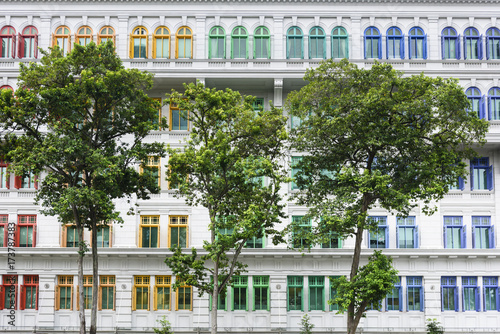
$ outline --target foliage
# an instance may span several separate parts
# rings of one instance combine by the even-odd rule
[[[425,320],[427,321],[426,328],[427,334],[442,334],[444,333],[444,329],[443,328],[437,320],[438,319],[432,318],[434,319],[429,318]]]
[[[184,284],[195,286],[200,294],[209,293],[214,301],[224,291],[234,275],[238,275],[244,271],[245,265],[237,260],[247,241],[278,234],[274,227],[283,216],[283,206],[279,192],[281,183],[286,180],[285,172],[280,164],[287,135],[285,127],[286,121],[280,110],[273,108],[256,112],[252,106],[253,98],[228,89],[224,90],[209,89],[199,83],[186,85],[184,94],[173,91],[170,96],[171,102],[177,104],[192,125],[190,137],[183,149],[168,147],[169,161],[167,180],[178,187],[177,196],[185,199],[189,206],[204,206],[208,211],[210,239],[203,242],[204,254],[199,256],[193,247],[191,253],[184,253],[180,247],[172,249],[173,253],[165,262]],[[216,331],[216,303],[212,304],[212,332]],[[262,182],[264,176],[267,182]]]
[[[172,331],[170,322],[167,320],[165,316],[164,315],[161,319],[157,319],[157,321],[160,325],[160,327],[159,328],[153,327],[153,331],[157,334],[173,334],[173,331]]]
[[[355,281],[358,274],[363,234],[364,230],[376,230],[376,221],[368,219],[368,211],[375,206],[405,217],[414,207],[429,215],[435,211],[434,201],[441,199],[458,179],[466,175],[465,160],[475,156],[474,149],[482,145],[489,124],[468,110],[469,102],[456,80],[428,77],[424,75],[404,76],[389,65],[376,63],[369,69],[361,69],[345,60],[338,62],[327,60],[317,68],[308,70],[304,78],[308,84],[300,90],[289,95],[286,104],[294,121],[300,120],[300,124],[293,129],[291,135],[291,150],[305,154],[297,165],[294,181],[300,189],[294,197],[299,205],[310,207],[307,217],[318,223],[309,240],[319,242],[333,235],[355,238],[355,246],[349,281]],[[348,333],[353,334],[367,303],[357,302],[351,298],[348,308]],[[364,299],[368,297],[358,293],[354,297]]]
[[[306,314],[302,317],[301,321],[301,325],[300,334],[310,334],[312,333],[312,329],[315,327],[314,325],[310,323],[310,318],[308,314]]]
[[[136,167],[149,155],[162,155],[164,149],[160,143],[146,143],[142,140],[154,126],[150,121],[157,115],[158,105],[143,92],[152,86],[152,75],[132,69],[125,69],[116,53],[112,43],[97,46],[92,43],[85,47],[75,45],[71,53],[66,56],[57,48],[44,52],[40,63],[20,64],[19,87],[14,93],[2,92],[0,103],[0,121],[6,144],[10,144],[9,158],[16,175],[22,175],[30,171],[44,176],[35,199],[42,207],[41,213],[57,216],[61,223],[75,223],[79,234],[79,281],[83,281],[83,269],[81,265],[86,246],[83,242],[83,229],[97,230],[98,224],[121,223],[122,219],[115,208],[114,199],[135,195],[140,198],[148,198],[148,193],[159,191],[152,172],[139,174]],[[94,291],[97,291],[97,233],[93,233],[92,249],[94,273]],[[94,293],[92,315],[91,332],[95,332],[95,313],[97,309],[97,294]],[[80,307],[81,332],[85,332],[83,303]],[[80,303],[83,299],[83,287],[80,287]]]

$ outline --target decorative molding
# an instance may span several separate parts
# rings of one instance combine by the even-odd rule
[[[139,26],[143,26],[142,25],[143,16],[137,16],[138,24]]]
[[[319,26],[320,18],[320,16],[314,16],[314,20],[315,26]]]
[[[474,17],[472,16],[470,17],[469,18],[469,26],[471,26],[471,28],[474,24]]]
[[[10,15],[6,15],[5,17],[6,25],[8,25],[8,27],[11,23],[10,24],[11,20],[11,16]]]
[[[421,19],[417,16],[415,16],[414,19],[414,25],[418,27],[419,25],[419,19]]]
[[[262,15],[260,16],[259,17],[259,23],[262,27],[264,25],[265,17],[266,16]]]
[[[64,25],[65,25],[65,18],[67,17],[63,16],[60,16],[60,19],[61,23],[59,24]]]
[[[337,26],[341,26],[342,20],[342,16],[337,16],[336,20],[337,18]]]
[[[392,16],[392,25],[395,26],[396,26],[398,18],[397,16]]]
[[[110,24],[110,16],[108,15],[104,17],[106,27],[107,26],[111,25]]]
[[[374,26],[375,24],[375,16],[370,16],[369,20],[370,22],[370,26]]]
[[[214,17],[215,23],[215,25],[218,26],[220,25],[220,17],[221,16],[217,15]]]
[[[238,16],[237,17],[237,25],[240,26],[242,25],[242,16],[240,15]]]
[[[292,16],[292,25],[295,26],[297,25],[297,16]]]
[[[160,15],[162,16],[159,16],[160,25],[163,26],[165,25],[165,15]]]
[[[88,16],[84,15],[86,16],[82,16],[82,22],[85,27],[87,25],[88,17]]]
[[[182,16],[182,25],[185,26],[187,25],[187,16],[183,15],[185,16]]]
[[[445,18],[447,19],[447,26],[451,26],[452,24],[453,19],[454,18],[450,17]]]

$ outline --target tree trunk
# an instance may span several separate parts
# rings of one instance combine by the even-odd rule
[[[214,261],[214,275],[213,279],[214,281],[214,287],[212,293],[212,308],[210,312],[211,316],[211,334],[217,334],[217,321],[218,299],[219,292],[218,265],[218,261]]]
[[[98,273],[98,260],[97,237],[97,225],[94,219],[92,221],[92,243],[91,247],[92,251],[93,276],[92,297],[91,323],[90,328],[90,334],[96,334],[97,330],[97,314],[98,292],[98,283],[99,278]]]
[[[79,247],[78,254],[78,274],[79,306],[80,334],[86,334],[86,329],[85,312],[84,301],[83,270],[83,262],[86,248],[84,242],[84,229],[79,220],[80,219],[76,219],[76,222],[78,234],[78,243]]]
[[[358,271],[359,267],[361,251],[361,247],[363,236],[364,229],[358,224],[355,241],[355,245],[350,274],[350,281],[352,281]],[[361,317],[357,317],[357,315],[360,311],[363,312],[364,308],[361,309],[356,312],[354,302],[351,302],[348,308],[347,320],[347,324],[348,334],[353,334],[355,333]]]

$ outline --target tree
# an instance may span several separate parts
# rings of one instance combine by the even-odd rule
[[[285,128],[286,120],[279,109],[255,111],[252,106],[253,98],[228,89],[224,91],[206,88],[199,83],[186,85],[184,94],[173,92],[170,97],[192,124],[192,130],[184,149],[168,148],[169,160],[167,180],[178,187],[177,196],[184,198],[189,206],[202,206],[208,209],[210,240],[204,241],[204,253],[199,255],[194,247],[190,253],[184,253],[180,245],[171,248],[173,254],[164,260],[178,278],[174,288],[184,284],[196,287],[201,295],[207,292],[212,298],[211,321],[211,333],[217,333],[217,308],[219,295],[224,294],[234,275],[238,275],[244,271],[245,265],[237,260],[247,242],[257,242],[265,236],[277,235],[274,225],[283,217],[283,205],[279,193],[280,185],[286,178],[284,170],[280,165],[287,133]],[[264,176],[267,182],[261,182]]]
[[[361,69],[345,60],[337,63],[328,59],[316,69],[308,70],[304,78],[308,84],[299,91],[289,94],[286,105],[294,119],[302,121],[291,133],[291,148],[305,155],[296,167],[295,182],[301,190],[296,194],[297,203],[311,207],[307,215],[318,220],[315,235],[317,241],[335,235],[355,238],[355,245],[349,280],[336,280],[333,286],[340,290],[336,301],[348,312],[347,323],[348,333],[353,334],[368,304],[390,291],[395,273],[387,275],[383,272],[392,270],[382,254],[375,254],[367,265],[360,268],[361,245],[364,230],[376,231],[377,222],[368,218],[368,211],[376,206],[405,217],[415,207],[421,208],[424,213],[431,214],[435,208],[431,202],[441,199],[458,179],[466,174],[464,159],[475,156],[474,147],[483,144],[487,123],[468,111],[469,103],[460,86],[452,79],[431,78],[424,75],[404,76],[389,65],[376,63],[369,69]],[[365,286],[372,279],[382,279],[384,284],[373,290]],[[378,278],[370,276],[366,269],[377,266]]]
[[[45,53],[40,63],[31,63],[28,67],[21,64],[18,88],[15,93],[3,92],[0,102],[0,119],[7,143],[14,143],[8,155],[17,175],[29,172],[45,174],[37,193],[36,201],[42,205],[41,213],[57,216],[61,223],[75,223],[78,233],[78,257],[80,333],[85,333],[85,316],[83,278],[83,258],[87,248],[83,238],[84,227],[92,231],[93,290],[90,333],[96,333],[96,323],[98,276],[97,236],[100,229],[112,222],[119,223],[123,221],[115,207],[114,199],[135,195],[145,200],[150,192],[158,192],[158,186],[152,170],[139,175],[136,166],[146,159],[148,155],[163,155],[164,147],[157,143],[146,144],[142,141],[154,126],[151,120],[157,116],[159,106],[143,92],[152,86],[152,75],[135,70],[125,69],[116,53],[112,43],[97,46],[92,43],[85,47],[75,44],[72,52],[65,57],[58,48]]]

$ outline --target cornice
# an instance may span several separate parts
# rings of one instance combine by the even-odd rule
[[[471,5],[484,4],[500,4],[500,0],[0,0],[0,3],[16,2],[35,3],[185,3],[215,3],[219,4],[228,3],[323,3],[345,3],[347,4],[352,3],[357,5],[365,3],[368,4],[392,4],[396,5],[413,4],[431,4],[442,5],[465,4]]]

